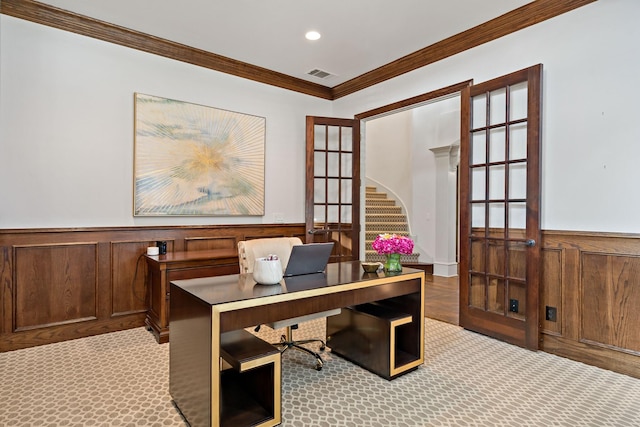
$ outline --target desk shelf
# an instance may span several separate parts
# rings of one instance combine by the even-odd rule
[[[332,352],[386,379],[390,379],[414,369],[420,362],[420,350],[413,339],[415,327],[413,316],[397,309],[396,301],[390,300],[357,305],[344,309],[340,315],[327,317],[327,344]]]
[[[238,330],[221,334],[221,358],[233,368],[221,372],[221,403],[220,426],[260,426],[264,427],[276,425],[281,422],[281,354],[278,349],[244,330]]]
[[[266,408],[249,393],[247,391],[246,385],[243,376],[234,370],[228,370],[221,373],[221,386],[223,393],[221,400],[220,426],[240,426],[276,425],[271,423],[274,419],[273,411]]]

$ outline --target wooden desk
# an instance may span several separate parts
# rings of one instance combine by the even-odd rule
[[[274,397],[271,406],[260,405],[267,413],[253,419],[239,420],[237,411],[226,408],[227,402],[242,402],[248,416],[257,412],[248,409],[253,396],[235,397],[235,392],[226,386],[221,357],[228,353],[220,348],[225,347],[228,334],[243,328],[337,308],[359,311],[358,306],[373,302],[375,306],[394,307],[405,313],[399,329],[392,331],[395,338],[390,344],[393,350],[400,342],[402,356],[393,358],[385,377],[391,379],[418,367],[424,360],[424,271],[405,268],[402,273],[388,276],[383,273],[364,274],[358,261],[328,264],[326,273],[284,279],[280,285],[257,285],[250,274],[171,281],[171,304],[170,392],[177,406],[192,426],[248,425],[271,426],[280,424],[280,381],[271,373],[274,367],[269,366],[262,378],[271,375],[271,382],[266,393]],[[373,372],[377,369],[357,354],[348,354],[350,350],[345,346],[341,354]],[[389,352],[384,348],[372,345],[375,351]],[[336,334],[343,331],[334,324],[332,328]],[[254,398],[257,391],[242,389],[252,392]]]
[[[228,275],[239,273],[239,265],[237,252],[230,250],[210,250],[206,251],[174,252],[155,256],[145,255],[147,264],[147,286],[149,294],[149,306],[145,322],[147,329],[151,331],[159,343],[169,342],[169,284],[171,280],[188,279],[200,277]]]

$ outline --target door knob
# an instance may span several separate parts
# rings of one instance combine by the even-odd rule
[[[529,247],[531,247],[535,246],[536,242],[534,239],[529,239],[525,241],[525,245]]]

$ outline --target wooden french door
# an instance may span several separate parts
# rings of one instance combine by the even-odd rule
[[[540,129],[542,65],[538,65],[486,82],[462,89],[460,183],[460,325],[465,328],[531,349],[539,349],[540,212]]]
[[[307,236],[306,242],[335,242],[330,262],[338,262],[359,259],[360,203],[360,135],[359,120],[307,116],[306,123],[306,205],[305,209]]]

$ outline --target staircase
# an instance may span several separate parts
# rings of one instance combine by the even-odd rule
[[[365,201],[365,260],[369,262],[385,262],[385,255],[377,253],[372,247],[372,243],[379,234],[388,233],[408,236],[409,232],[406,215],[402,211],[402,206],[396,206],[395,200],[388,198],[386,193],[378,192],[376,187],[372,186],[366,186]],[[418,264],[419,254],[415,252],[410,255],[401,255],[401,263],[412,264]]]

